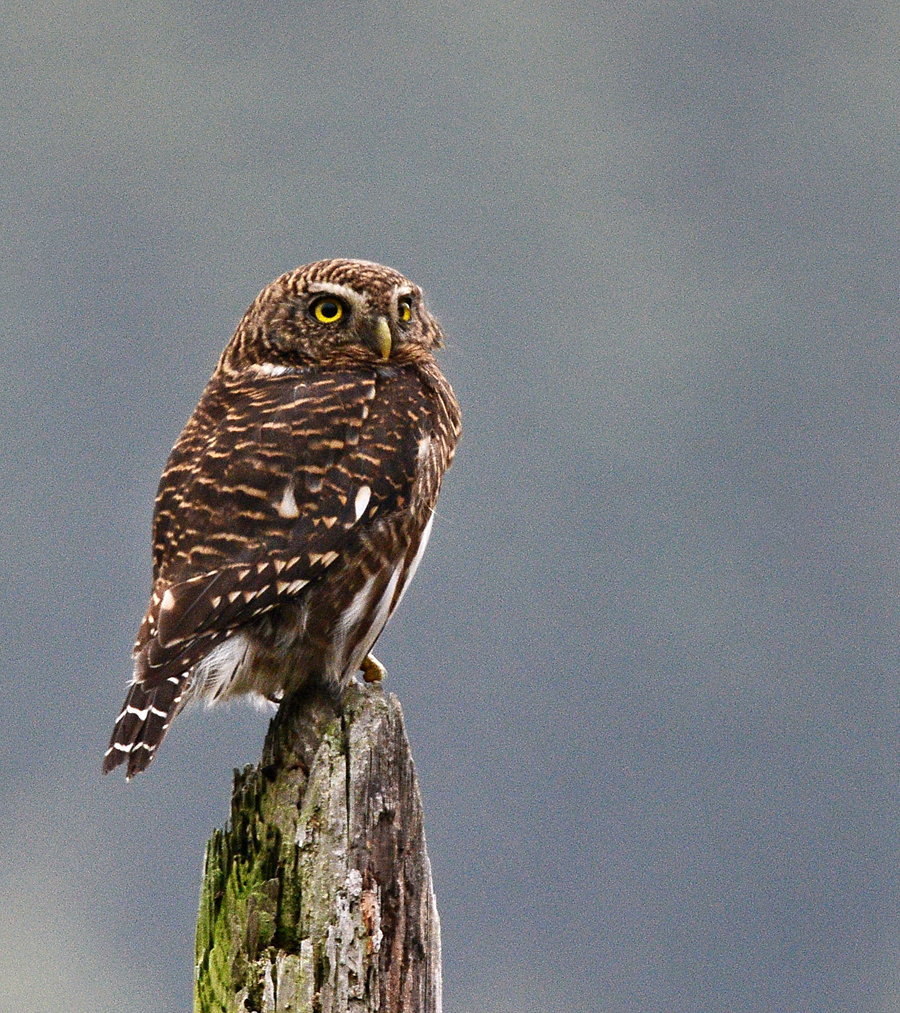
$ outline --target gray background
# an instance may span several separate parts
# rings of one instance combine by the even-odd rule
[[[442,361],[464,407],[465,433],[423,569],[378,650],[404,707],[421,779],[444,933],[446,1013],[728,1013],[900,1010],[898,604],[900,600],[897,378],[900,371],[900,16],[894,3],[468,3],[53,0],[4,8],[0,137],[2,224],[2,726],[0,738],[0,1007],[14,1011],[189,1010],[193,932],[204,840],[227,816],[232,767],[258,760],[267,718],[241,706],[179,719],[151,770],[131,784],[99,776],[100,757],[125,690],[131,642],[148,597],[150,507],[163,462],[244,308],[276,274],[324,255],[359,256],[391,264],[420,282],[451,339]]]

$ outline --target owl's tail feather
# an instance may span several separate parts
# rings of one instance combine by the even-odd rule
[[[135,775],[148,767],[164,737],[174,716],[180,708],[185,678],[170,678],[151,688],[140,682],[133,683],[130,687],[122,710],[116,721],[107,751],[104,757],[102,768],[104,775],[127,761],[126,779],[130,779]]]

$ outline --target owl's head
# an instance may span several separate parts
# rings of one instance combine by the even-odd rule
[[[405,364],[429,358],[432,348],[441,346],[444,338],[437,323],[424,306],[420,288],[393,269],[368,261],[333,259],[313,263],[284,274],[267,286],[250,306],[220,360],[218,370],[233,375],[253,366],[280,372],[285,367],[355,368]]]

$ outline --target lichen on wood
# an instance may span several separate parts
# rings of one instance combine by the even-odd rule
[[[214,833],[208,845],[196,938],[195,1013],[441,1013],[440,931],[426,849],[419,792],[399,702],[378,687],[353,684],[340,705],[324,695],[296,696],[285,701],[272,721],[260,765],[236,772],[230,826]]]

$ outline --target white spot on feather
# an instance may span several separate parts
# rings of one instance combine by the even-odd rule
[[[315,565],[320,562],[325,567],[330,566],[338,557],[338,553],[334,551],[330,551],[323,554],[309,553],[310,564]]]
[[[354,503],[355,519],[358,522],[364,513],[369,503],[371,496],[371,488],[363,484],[357,492]]]
[[[285,489],[282,497],[276,508],[279,515],[284,518],[289,519],[296,519],[299,515],[299,509],[295,497],[292,483],[288,483]]]

